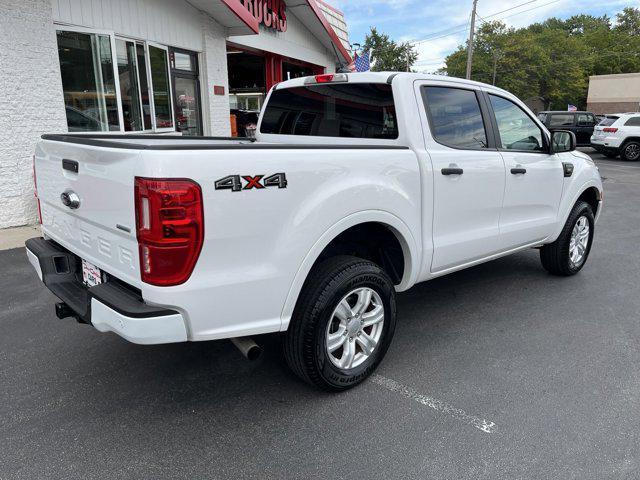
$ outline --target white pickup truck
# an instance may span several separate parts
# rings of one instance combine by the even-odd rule
[[[543,267],[554,275],[573,275],[583,268],[590,251],[596,219],[602,210],[603,188],[598,169],[588,156],[575,151],[574,134],[560,131],[551,135],[521,101],[502,89],[466,80],[417,74],[366,73],[322,75],[285,81],[271,88],[260,116],[256,140],[128,135],[44,135],[36,149],[34,169],[43,236],[26,242],[27,255],[43,282],[62,301],[55,306],[59,317],[72,317],[140,344],[213,340],[282,332],[286,359],[297,376],[327,390],[343,390],[360,382],[376,368],[389,347],[396,324],[396,295],[418,283],[527,248],[539,248]]]

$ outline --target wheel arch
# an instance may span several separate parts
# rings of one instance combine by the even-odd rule
[[[592,209],[595,218],[597,216],[600,207],[601,195],[600,191],[594,186],[590,186],[583,190],[576,200],[573,204],[574,205],[579,201],[584,201],[590,205]]]
[[[402,250],[403,262],[403,270],[402,277],[395,287],[398,292],[408,289],[416,282],[420,261],[417,244],[408,226],[399,218],[392,214],[382,211],[362,211],[348,216],[337,222],[322,235],[310,248],[294,277],[281,314],[282,323],[281,330],[287,330],[294,308],[303,286],[310,272],[328,247],[337,239],[346,232],[364,225],[378,225],[389,230],[394,236]]]
[[[567,197],[569,200],[562,203],[562,204],[558,218],[558,223],[555,233],[544,243],[549,243],[556,240],[560,234],[573,208],[577,202],[583,200],[592,205],[594,216],[597,219],[600,213],[602,205],[602,186],[595,181],[591,180],[581,186],[571,197]]]

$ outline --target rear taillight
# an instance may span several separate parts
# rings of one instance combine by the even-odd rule
[[[618,128],[612,127],[605,127],[604,129],[603,127],[603,132],[614,133],[616,133],[618,130]]]
[[[145,282],[153,285],[164,286],[179,285],[188,280],[195,266],[202,247],[204,236],[204,223],[202,194],[200,186],[194,181],[187,179],[156,179],[136,177],[135,186],[136,228],[140,255],[141,279]]]
[[[38,219],[40,224],[42,225],[42,217],[40,201],[38,196],[37,181],[36,171],[36,167],[35,163],[36,159],[35,155],[33,155],[32,160],[33,170],[34,192],[34,196],[36,200],[37,204],[38,212]]]

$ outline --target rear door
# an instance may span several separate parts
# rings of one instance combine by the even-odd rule
[[[43,233],[93,265],[134,285],[140,284],[138,253],[135,224],[134,197],[134,173],[139,151],[120,148],[109,148],[55,141],[41,141],[36,148],[35,169],[37,184],[37,192],[41,207]],[[68,206],[63,203],[63,194],[77,198],[78,205]]]
[[[423,218],[424,222],[432,222],[434,250],[431,271],[438,272],[459,266],[490,255],[498,251],[499,221],[505,187],[505,169],[503,159],[493,144],[493,137],[485,120],[488,112],[482,96],[477,90],[433,84],[424,84],[419,87],[429,125],[424,133],[433,169],[433,190],[428,184],[423,187],[424,202],[433,203],[433,218]]]
[[[564,176],[562,163],[557,156],[548,154],[548,135],[519,104],[508,98],[493,94],[487,94],[487,102],[491,108],[497,145],[506,165],[506,180],[504,201],[500,221],[500,245],[503,250],[508,250],[543,240],[552,233],[556,226],[557,216],[563,185]]]
[[[595,124],[597,123],[594,115],[590,113],[580,113],[576,115],[576,127],[575,132],[578,145],[589,145],[591,137],[594,131]]]

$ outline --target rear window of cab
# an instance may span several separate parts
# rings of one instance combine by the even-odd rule
[[[610,126],[620,117],[614,116],[608,116],[604,118],[603,118],[598,125],[601,126]]]
[[[341,83],[337,84],[307,85],[300,87],[277,89],[272,92],[265,109],[260,128],[261,134],[270,134],[371,139],[398,139],[398,125],[392,89],[389,84],[367,83]]]

